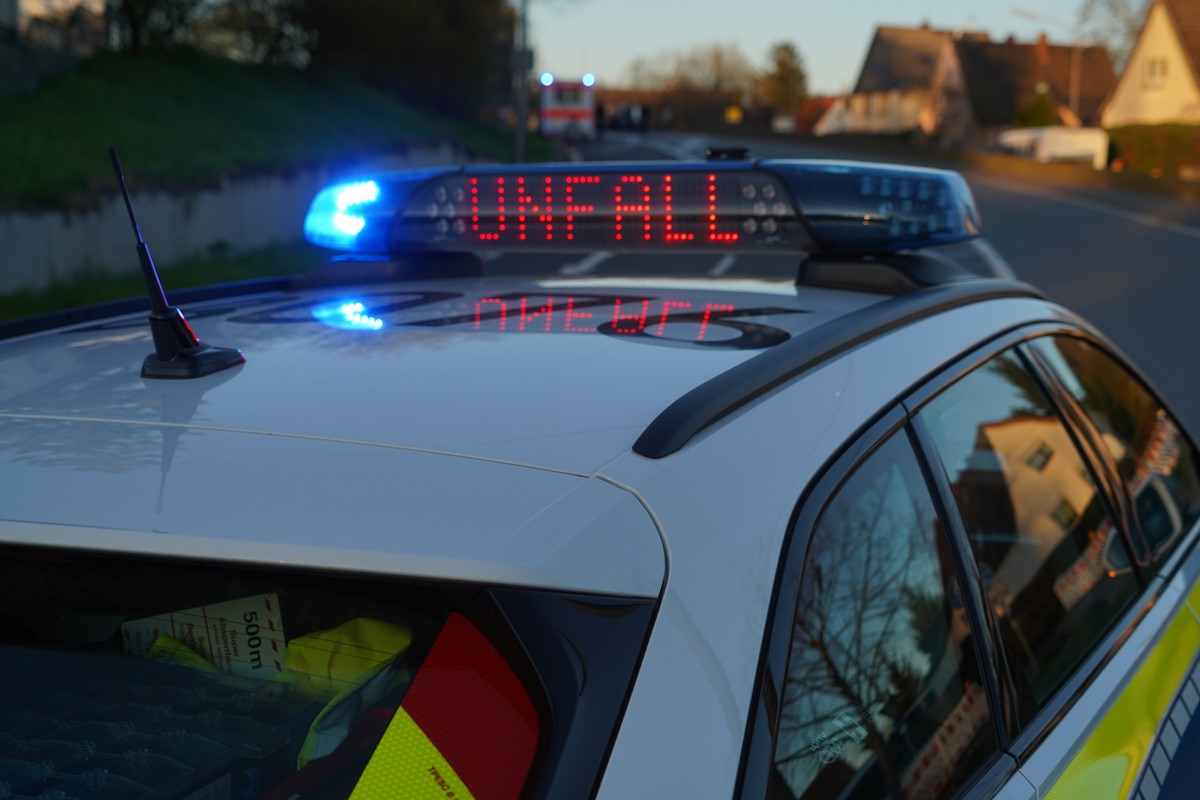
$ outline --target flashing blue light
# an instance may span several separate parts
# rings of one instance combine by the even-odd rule
[[[354,301],[338,301],[332,303],[320,305],[314,308],[312,313],[314,318],[331,327],[346,330],[358,330],[377,331],[384,327],[383,321],[366,313],[366,308],[362,302]]]
[[[584,86],[589,87],[593,86],[595,83],[595,76],[591,73],[585,73],[582,78],[582,82]]]
[[[540,82],[543,86],[547,87],[551,86],[554,82],[554,78],[552,74],[548,72],[543,72],[540,77]]]
[[[314,197],[304,222],[305,239],[316,245],[345,252],[384,254],[389,251],[388,233],[395,215],[403,209],[412,191],[429,180],[456,170],[452,168],[437,168],[426,170],[412,170],[378,175],[368,179],[339,183],[324,188]]]
[[[365,181],[343,187],[337,194],[335,200],[338,209],[333,218],[334,227],[339,231],[351,237],[356,236],[361,232],[367,221],[363,217],[347,213],[348,209],[374,202],[379,198],[379,187],[375,181]]]
[[[366,207],[376,203],[381,195],[379,184],[374,179],[329,187],[316,196],[305,222],[305,232],[309,240],[317,244],[337,249],[354,249],[357,238],[367,226]]]

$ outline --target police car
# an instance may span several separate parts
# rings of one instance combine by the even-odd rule
[[[732,159],[695,163],[477,166],[371,176],[329,187],[315,198],[304,227],[311,241],[341,253],[313,276],[177,294],[195,329],[167,302],[139,233],[152,314],[141,301],[9,325],[0,344],[0,798],[756,798],[1157,797],[1189,795],[1194,783],[1200,640],[1200,488],[1194,446],[1166,405],[1100,333],[1026,284],[979,272],[962,250],[980,231],[968,187],[955,173],[852,163]],[[688,274],[727,255],[772,265],[759,276]]]

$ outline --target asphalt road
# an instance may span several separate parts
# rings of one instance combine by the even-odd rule
[[[991,172],[965,172],[981,212],[987,241],[1011,264],[1018,276],[1096,324],[1147,374],[1194,435],[1200,435],[1200,368],[1192,360],[1194,343],[1200,339],[1200,211],[1198,205],[1132,193],[1082,187],[1048,188]],[[701,158],[707,145],[738,145],[735,139],[668,133],[639,134],[608,132],[603,140],[580,147],[578,156],[587,160],[625,160]],[[761,269],[765,256],[697,256],[688,266],[704,272],[733,275],[752,266]],[[752,157],[825,157],[845,155],[779,141],[748,143]],[[573,266],[585,272],[605,270],[604,260]],[[785,261],[778,268],[791,269]]]

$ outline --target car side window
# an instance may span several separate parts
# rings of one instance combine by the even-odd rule
[[[1194,449],[1184,432],[1149,389],[1107,353],[1087,341],[1073,337],[1057,336],[1035,340],[1034,344],[1090,418],[1130,493],[1137,522],[1150,553],[1157,561],[1167,556],[1200,516],[1200,481],[1197,476]]]
[[[812,533],[800,585],[778,725],[771,796],[802,798],[948,798],[999,751],[957,579],[927,484],[903,430],[884,443],[844,483],[826,507]]]
[[[1139,590],[1122,534],[1069,432],[1040,385],[1015,353],[1010,350],[990,360],[936,395],[918,414],[930,434],[948,476],[982,582],[1000,630],[1008,667],[1017,687],[1020,718],[1026,723],[1048,700],[1118,619]]]

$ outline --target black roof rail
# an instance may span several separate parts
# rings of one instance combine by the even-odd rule
[[[897,296],[830,321],[763,352],[690,390],[660,413],[646,428],[633,445],[633,452],[649,458],[661,458],[680,450],[695,436],[716,422],[783,383],[864,342],[914,321],[949,309],[987,300],[1012,297],[1046,299],[1042,292],[1027,284],[1006,280],[978,279],[931,286]]]

